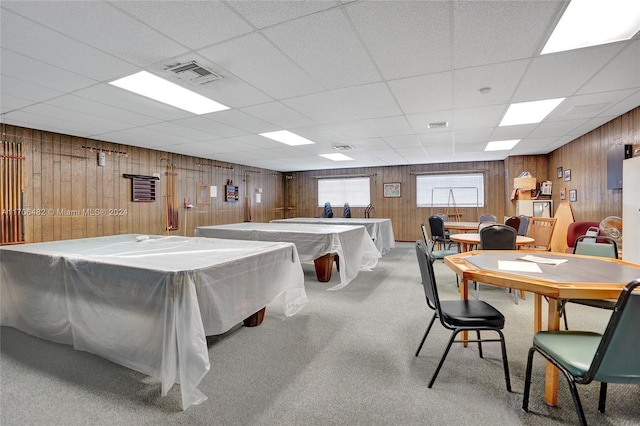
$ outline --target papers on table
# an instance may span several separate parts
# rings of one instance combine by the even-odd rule
[[[568,259],[555,259],[540,257],[531,255],[528,255],[524,256],[519,258],[519,259],[531,262],[546,264],[553,265],[558,265],[568,261],[566,260]]]
[[[512,261],[508,261],[498,260],[498,269],[503,271],[526,272],[530,272],[543,273],[539,267],[536,263],[528,262]]]

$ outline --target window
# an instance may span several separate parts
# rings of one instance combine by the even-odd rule
[[[332,206],[342,206],[348,202],[351,207],[366,207],[370,202],[370,177],[358,177],[356,178],[326,178],[318,179],[318,207],[323,207],[326,202],[330,202]]]
[[[416,176],[417,207],[484,207],[484,173],[453,174],[421,175]]]

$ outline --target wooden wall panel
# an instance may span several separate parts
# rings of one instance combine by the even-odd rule
[[[240,222],[244,220],[246,190],[250,191],[252,220],[265,222],[284,217],[284,177],[282,173],[187,156],[46,132],[7,125],[4,131],[6,140],[22,142],[25,156],[24,169],[25,209],[45,209],[45,216],[25,216],[25,242],[35,242],[129,233],[140,234],[193,236],[195,226]],[[166,170],[168,162],[173,163],[178,174],[177,195],[179,210],[179,229],[172,231],[166,230]],[[156,202],[133,202],[131,198],[131,181],[122,174],[158,175]],[[195,205],[198,182],[217,187],[217,197],[211,199],[209,205]],[[224,185],[230,179],[240,189],[240,201],[224,202]],[[98,166],[97,150],[107,151],[105,167]],[[187,210],[184,206],[184,197],[190,197],[195,207]],[[255,203],[256,188],[261,188],[261,203]],[[246,175],[251,177],[245,186]]]
[[[634,150],[640,147],[640,107],[634,109],[573,141],[549,154],[549,179],[553,184],[553,198],[555,206],[560,200],[560,188],[566,188],[566,197],[568,202],[568,190],[577,189],[577,201],[570,203],[573,214],[576,221],[599,221],[608,216],[622,216],[622,189],[613,190],[607,189],[607,149],[616,144],[633,144]],[[571,170],[571,180],[567,182],[556,177],[556,167]]]

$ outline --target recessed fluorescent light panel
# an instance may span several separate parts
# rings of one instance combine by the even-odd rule
[[[526,124],[539,123],[566,98],[557,98],[555,99],[551,99],[538,101],[526,102],[511,104],[508,109],[499,126],[506,126]]]
[[[494,141],[488,142],[488,143],[484,151],[494,151],[509,150],[513,148],[520,140],[516,140],[512,140]]]
[[[272,132],[260,133],[261,136],[292,146],[314,144],[314,142],[291,132],[286,130]]]
[[[540,54],[545,54],[593,46],[630,39],[640,30],[640,8],[637,0],[571,0],[563,15]]]
[[[354,159],[341,153],[333,153],[331,154],[320,154],[319,156],[335,161],[347,161],[352,160]]]
[[[228,107],[180,86],[167,80],[163,79],[145,71],[141,71],[135,74],[110,82],[110,84],[135,93],[195,114],[200,115],[219,111],[229,109]]]

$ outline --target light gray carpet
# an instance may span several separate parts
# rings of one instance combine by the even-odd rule
[[[485,359],[478,358],[476,348],[454,345],[432,390],[426,387],[450,334],[436,322],[419,357],[413,357],[431,314],[426,308],[413,243],[399,243],[397,248],[383,258],[375,270],[363,272],[345,288],[332,293],[325,290],[336,283],[337,273],[330,284],[316,281],[312,265],[304,265],[309,305],[295,317],[286,318],[278,304],[269,304],[263,325],[253,328],[237,327],[224,335],[215,337],[209,350],[212,368],[199,387],[209,400],[182,412],[178,385],[174,386],[167,397],[160,397],[160,385],[148,377],[88,353],[36,338],[11,328],[1,327],[0,423],[4,425],[419,425],[520,425],[554,425],[579,423],[566,385],[561,376],[558,407],[547,407],[542,400],[544,362],[536,357],[529,414],[521,410],[527,350],[532,342],[532,296],[516,305],[504,289],[481,285],[480,298],[496,306],[507,316],[506,337],[513,392],[506,392],[498,344],[484,344]],[[579,387],[588,422],[595,425],[640,425],[640,386],[609,385],[606,414],[597,413],[597,383]],[[569,315],[571,328],[603,331],[610,312],[571,305]],[[440,260],[434,264],[442,298],[457,298],[455,276]],[[637,356],[637,348],[630,348],[630,356]]]

